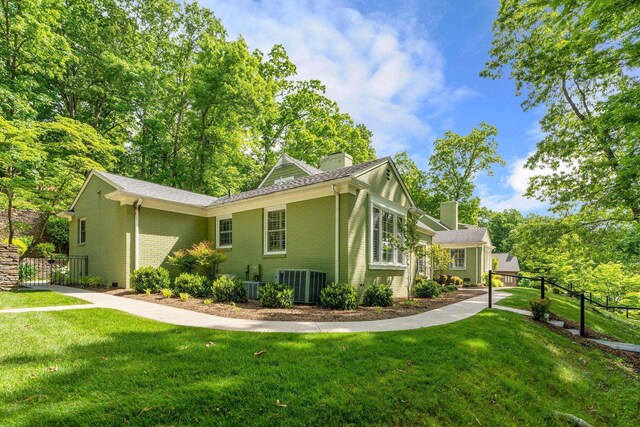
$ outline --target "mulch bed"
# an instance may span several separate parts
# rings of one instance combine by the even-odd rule
[[[360,321],[388,319],[413,315],[421,313],[445,306],[480,295],[485,294],[483,290],[468,290],[446,293],[442,293],[439,297],[430,299],[415,298],[409,301],[405,299],[395,299],[392,307],[359,307],[355,310],[347,311],[325,309],[315,305],[297,305],[291,309],[281,309],[263,308],[257,300],[251,300],[247,303],[239,304],[221,303],[203,304],[204,298],[190,297],[188,301],[182,301],[178,298],[165,298],[160,294],[149,295],[136,293],[132,290],[116,289],[101,290],[113,295],[166,305],[219,316],[242,319],[292,321],[328,322],[337,321]]]

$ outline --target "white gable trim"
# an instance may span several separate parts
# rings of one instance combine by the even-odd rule
[[[264,184],[272,174],[276,168],[277,168],[283,165],[288,156],[286,154],[282,154],[278,159],[274,166],[271,169],[265,177],[257,188],[262,188]],[[290,162],[287,164],[290,164],[296,167],[306,174],[309,175],[308,171],[306,171],[294,162]]]
[[[68,211],[73,211],[74,207],[90,181],[92,177],[96,176],[100,179],[112,186],[118,190],[122,190],[122,187],[116,184],[112,181],[104,176],[98,171],[92,170],[88,176],[85,180],[81,188],[74,199]]]
[[[392,159],[388,158],[385,162],[374,165],[368,168],[353,175],[356,178],[364,174],[384,165],[390,165],[397,179],[400,183],[404,193],[410,202],[411,207],[416,207],[415,203],[412,198],[405,184],[394,163]]]

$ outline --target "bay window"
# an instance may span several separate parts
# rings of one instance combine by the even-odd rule
[[[371,204],[371,234],[370,259],[372,265],[380,267],[388,266],[395,267],[406,267],[406,262],[404,254],[397,246],[394,242],[403,242],[402,230],[404,222],[404,216],[393,210],[380,206]]]

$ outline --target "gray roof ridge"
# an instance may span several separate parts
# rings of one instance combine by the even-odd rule
[[[116,174],[111,172],[97,170],[93,170],[94,174],[102,175],[108,178],[111,176],[139,182],[165,188],[169,190],[183,193],[193,195],[204,197],[208,197],[214,199],[219,199],[219,197],[213,196],[207,194],[195,192],[174,187],[169,185],[156,183],[155,182],[129,177],[125,175]],[[119,183],[114,183],[120,187],[122,187]]]

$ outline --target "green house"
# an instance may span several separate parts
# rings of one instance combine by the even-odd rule
[[[458,202],[443,202],[440,207],[440,220],[426,214],[420,220],[436,232],[432,242],[450,251],[452,261],[445,274],[461,277],[465,283],[478,284],[482,283],[482,276],[491,269],[493,248],[489,232],[486,228],[458,222]]]
[[[354,165],[349,154],[336,153],[322,159],[318,169],[287,155],[281,156],[257,189],[223,197],[213,197],[95,170],[90,174],[69,209],[60,215],[70,220],[70,255],[88,255],[88,274],[101,276],[110,285],[128,288],[130,273],[141,266],[169,266],[167,261],[172,252],[207,239],[228,256],[220,267],[221,273],[234,275],[243,280],[260,282],[279,281],[284,273],[320,272],[328,283],[338,281],[352,284],[361,291],[374,282],[390,283],[396,295],[406,295],[409,262],[418,267],[418,274],[429,274],[428,259],[412,260],[390,243],[409,213],[422,215],[415,206],[392,160],[387,157]],[[423,245],[430,245],[439,231],[421,219],[418,227]]]

